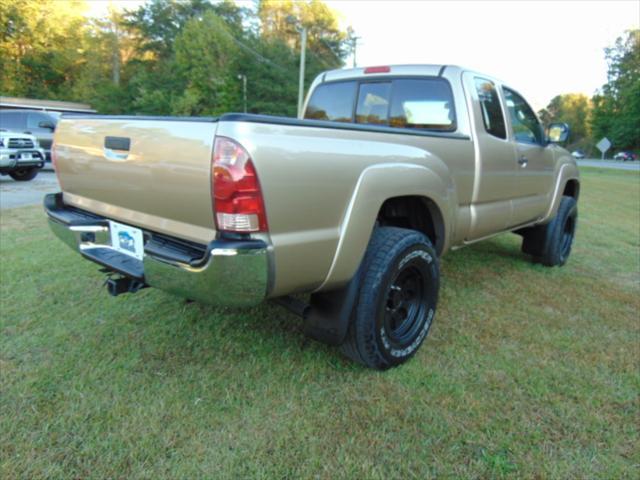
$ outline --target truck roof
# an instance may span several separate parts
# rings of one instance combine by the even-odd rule
[[[379,67],[360,67],[356,68],[331,70],[324,73],[321,81],[331,81],[369,76],[391,76],[400,75],[405,76],[409,75],[424,76],[440,76],[446,70],[451,70],[463,71],[464,69],[458,66],[453,65],[431,64],[406,64],[402,65],[388,65],[380,68],[386,68],[389,70],[377,72],[371,72],[366,70],[378,68]]]
[[[395,76],[441,76],[445,71],[450,75],[460,74],[468,71],[488,79],[504,84],[504,82],[494,76],[462,67],[457,65],[439,64],[397,64],[395,65],[373,66],[330,70],[323,73],[317,78],[315,83],[352,79],[353,78]],[[364,71],[371,69],[381,69],[383,68],[389,71],[369,72]]]

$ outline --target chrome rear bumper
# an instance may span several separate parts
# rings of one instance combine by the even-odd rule
[[[190,245],[186,242],[150,232],[145,232],[145,251],[142,261],[116,251],[111,245],[108,219],[65,206],[62,200],[62,193],[45,195],[44,204],[50,227],[54,234],[70,247],[85,257],[111,270],[136,279],[148,285],[186,298],[216,305],[235,306],[249,306],[257,304],[266,298],[268,283],[267,243],[257,240],[215,240],[206,246]]]

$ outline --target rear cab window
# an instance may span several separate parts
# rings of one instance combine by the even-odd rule
[[[356,123],[371,124],[388,125],[389,111],[389,101],[391,89],[391,82],[385,82],[383,83],[364,83],[360,85],[356,110]]]
[[[357,85],[354,80],[349,82],[338,82],[327,84],[321,84],[315,90],[308,104],[305,114],[305,118],[310,119],[323,120],[341,122],[352,122],[353,108]]]
[[[305,113],[305,118],[356,123],[433,131],[451,132],[456,130],[456,120],[452,90],[447,80],[440,78],[419,77],[421,78],[399,78],[326,83],[320,85],[314,90]]]

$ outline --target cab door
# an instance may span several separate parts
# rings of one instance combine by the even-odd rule
[[[547,209],[554,178],[554,159],[553,148],[547,145],[543,129],[535,114],[524,98],[512,89],[503,86],[502,90],[504,102],[508,113],[507,118],[509,137],[515,148],[517,171],[514,179],[515,193],[512,204],[511,227],[534,221],[542,217]]]
[[[471,72],[464,72],[464,82],[469,109],[472,113],[471,126],[475,143],[475,172],[472,199],[470,207],[471,219],[470,229],[465,241],[471,241],[507,229],[511,224],[511,213],[512,199],[518,194],[515,182],[518,173],[513,142],[509,139],[503,106],[498,87],[494,81]]]

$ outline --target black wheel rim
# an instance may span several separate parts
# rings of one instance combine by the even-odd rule
[[[567,258],[570,252],[575,231],[576,221],[575,215],[570,215],[566,218],[562,234],[561,245],[561,256],[563,260]]]
[[[426,285],[423,272],[415,266],[409,266],[398,272],[388,288],[385,307],[384,324],[386,335],[391,342],[398,345],[404,345],[411,342],[421,327],[424,316],[426,301]]]

